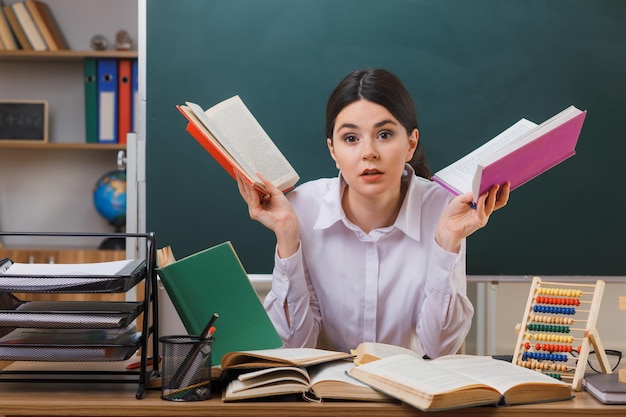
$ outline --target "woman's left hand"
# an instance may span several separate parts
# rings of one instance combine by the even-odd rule
[[[456,197],[450,202],[442,214],[438,226],[436,234],[436,240],[443,249],[453,252],[459,252],[461,241],[487,224],[490,216],[493,212],[505,206],[508,202],[510,190],[510,182],[503,185],[494,185],[490,190],[479,197],[475,207],[472,205],[473,201],[473,197],[471,193],[464,194]]]

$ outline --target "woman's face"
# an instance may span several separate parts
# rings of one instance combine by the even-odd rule
[[[416,128],[408,135],[405,128],[384,106],[365,100],[359,100],[345,107],[337,116],[334,127],[332,140],[328,137],[327,142],[331,155],[353,193],[355,191],[364,195],[379,195],[391,192],[395,193],[399,189],[401,177],[406,163],[411,159],[418,143],[418,132]]]

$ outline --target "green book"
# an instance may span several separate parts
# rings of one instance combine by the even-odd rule
[[[97,84],[97,61],[93,58],[85,58],[83,67],[84,71],[84,99],[85,121],[85,127],[86,143],[98,143],[98,107]]]
[[[264,349],[276,348],[282,346],[282,342],[254,289],[231,243],[226,242],[191,255],[159,269],[158,273],[165,288],[188,333],[192,335],[200,335],[213,313],[218,313],[220,318],[216,321],[212,354],[212,365],[219,365],[223,355],[232,351]]]

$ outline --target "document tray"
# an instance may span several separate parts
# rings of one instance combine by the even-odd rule
[[[143,302],[126,302],[84,301],[21,301],[15,297],[15,304],[7,309],[0,309],[0,327],[45,328],[68,329],[98,329],[127,327],[143,310]],[[12,294],[2,293],[0,298],[4,297]]]
[[[68,274],[61,275],[39,274],[11,274],[10,266],[14,264],[10,259],[5,259],[0,262],[0,291],[28,293],[32,292],[41,293],[115,293],[126,292],[143,280],[146,276],[146,269],[145,260],[132,260],[121,270],[113,274],[104,275],[90,274]]]
[[[28,330],[18,329],[0,339],[0,356],[3,360],[12,361],[52,361],[73,362],[92,361],[96,362],[111,361],[121,361],[129,359],[138,349],[141,341],[141,333],[137,332],[126,334],[113,341],[104,339],[92,331],[81,331],[81,336],[76,336],[76,340],[72,340],[77,333],[69,333],[65,340],[59,340],[51,341],[49,336],[38,339],[29,337]],[[93,340],[85,340],[85,334],[95,335]],[[63,333],[58,333],[58,336],[63,336]]]

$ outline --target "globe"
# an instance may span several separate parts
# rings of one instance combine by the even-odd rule
[[[122,170],[114,170],[103,175],[96,183],[93,192],[93,201],[96,209],[99,214],[118,230],[126,224],[126,171]]]

